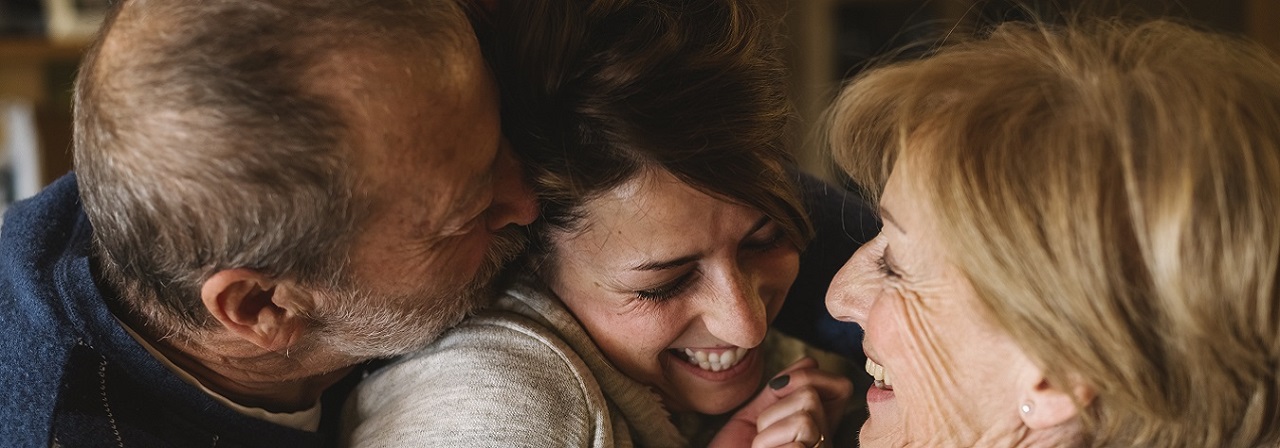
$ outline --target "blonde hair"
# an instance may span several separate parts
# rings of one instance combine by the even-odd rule
[[[1096,398],[1082,402],[1085,446],[1254,446],[1280,444],[1280,305],[1276,289],[1280,242],[1280,64],[1259,46],[1163,21],[1133,25],[1097,21],[1057,29],[1022,24],[1000,26],[988,38],[948,46],[930,58],[871,71],[849,85],[834,105],[829,137],[838,165],[876,196],[896,161],[911,165],[913,186],[939,221],[941,239],[976,290],[983,308],[1042,366],[1052,385],[1068,390],[1081,383],[1096,390]]]

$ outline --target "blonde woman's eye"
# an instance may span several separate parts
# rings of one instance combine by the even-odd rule
[[[889,278],[900,278],[900,274],[890,265],[883,254],[877,259],[878,268],[881,274]]]

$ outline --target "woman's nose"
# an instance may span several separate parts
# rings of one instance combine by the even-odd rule
[[[715,300],[704,301],[706,308],[703,313],[704,322],[709,332],[722,341],[741,347],[754,347],[759,345],[764,339],[768,326],[767,310],[752,279],[740,272],[734,272],[718,283]]]
[[[854,322],[865,327],[869,310],[881,290],[878,258],[883,252],[887,243],[882,235],[878,235],[855,252],[833,279],[826,296],[826,305],[832,316],[841,321]]]
[[[531,223],[538,217],[538,207],[536,197],[529,185],[525,180],[520,162],[516,158],[508,143],[504,142],[499,150],[498,159],[495,163],[494,174],[494,196],[488,214],[487,224],[490,231],[497,231],[509,225],[525,226]]]

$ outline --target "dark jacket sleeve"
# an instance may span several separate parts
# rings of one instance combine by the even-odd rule
[[[853,191],[829,184],[810,175],[796,172],[797,182],[815,229],[815,238],[801,255],[800,272],[774,325],[778,329],[817,347],[856,360],[865,359],[861,347],[862,330],[856,324],[836,321],[825,308],[825,296],[829,285],[834,276],[857,248],[877,234],[880,227],[878,219],[869,206]]]

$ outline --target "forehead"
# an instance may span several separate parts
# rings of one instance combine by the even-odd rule
[[[912,169],[909,164],[899,159],[894,165],[880,198],[880,208],[885,230],[909,234],[913,237],[933,235],[932,214],[915,174],[916,170]]]
[[[685,227],[695,223],[702,223],[721,217],[728,211],[722,205],[729,205],[698,190],[662,170],[645,170],[640,174],[584,204],[588,220],[592,222],[590,229],[600,232],[648,229],[664,229],[674,227]]]
[[[375,214],[389,209],[408,216],[400,216],[425,230],[441,226],[454,215],[466,212],[477,200],[500,142],[497,95],[491,77],[473,41],[453,50],[442,49],[418,53],[403,51],[389,54],[372,52],[352,56],[348,77],[354,78],[347,90],[350,104],[349,134],[355,161],[362,176],[358,181],[358,191],[369,200]]]
[[[883,221],[883,234],[887,242],[886,251],[895,263],[906,270],[906,274],[921,287],[946,289],[959,273],[952,263],[951,254],[938,233],[937,222],[930,205],[922,193],[919,181],[914,178],[912,170],[899,161],[895,166],[887,181],[880,203],[881,216]]]
[[[629,265],[639,257],[664,258],[709,252],[724,244],[737,244],[744,231],[755,223],[761,214],[751,208],[727,202],[701,192],[664,171],[646,172],[585,203],[585,226],[579,232],[560,236],[556,242],[562,257],[591,258],[594,263]]]

